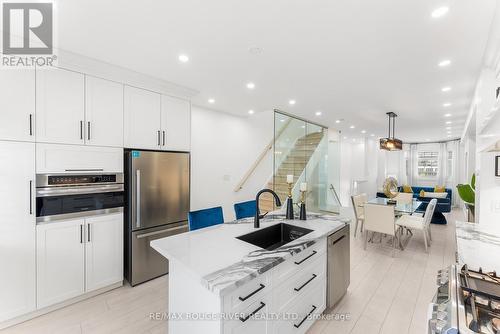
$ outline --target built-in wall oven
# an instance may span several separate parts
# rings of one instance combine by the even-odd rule
[[[117,173],[95,174],[87,173],[85,174],[40,174],[36,176],[36,215],[37,223],[49,222],[51,221],[106,214],[117,212],[123,212],[124,200],[124,194],[123,173]]]

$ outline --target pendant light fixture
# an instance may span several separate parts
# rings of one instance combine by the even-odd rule
[[[382,149],[390,151],[395,151],[402,150],[402,141],[396,138],[395,138],[394,134],[395,130],[395,119],[398,115],[393,112],[389,112],[385,114],[387,114],[389,119],[389,128],[388,137],[386,138],[381,138],[380,141],[380,149]],[[391,124],[392,122],[392,126],[391,128]],[[392,134],[391,132],[392,129]]]

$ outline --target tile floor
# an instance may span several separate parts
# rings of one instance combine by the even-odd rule
[[[348,320],[319,320],[309,330],[308,334],[347,333],[358,334],[371,333],[426,334],[426,317],[427,307],[435,292],[436,271],[454,262],[455,250],[454,221],[463,219],[462,210],[454,210],[448,217],[448,226],[432,225],[433,242],[428,254],[424,252],[423,238],[417,231],[404,252],[399,250],[394,258],[390,248],[382,244],[369,244],[367,251],[364,251],[361,236],[351,240],[351,283],[347,293],[338,306],[327,312],[349,315]],[[39,317],[0,332],[4,334],[27,333],[33,334],[56,333],[167,333],[165,321],[151,320],[149,315],[153,312],[166,312],[167,303],[168,281],[165,276],[134,288],[127,285],[109,292]]]

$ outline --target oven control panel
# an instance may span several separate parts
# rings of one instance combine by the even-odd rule
[[[48,185],[74,185],[81,184],[112,183],[116,183],[116,174],[110,174],[108,175],[102,174],[98,175],[51,175],[47,177]]]

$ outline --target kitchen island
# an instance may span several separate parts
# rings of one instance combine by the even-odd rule
[[[326,306],[327,236],[342,229],[349,223],[348,219],[337,216],[310,214],[307,221],[295,220],[285,220],[278,216],[273,216],[261,220],[261,228],[254,229],[252,218],[202,229],[153,241],[151,246],[169,260],[168,333],[304,333],[324,310]],[[280,223],[310,230],[310,232],[272,250],[262,248],[237,238],[257,230],[261,230]]]

